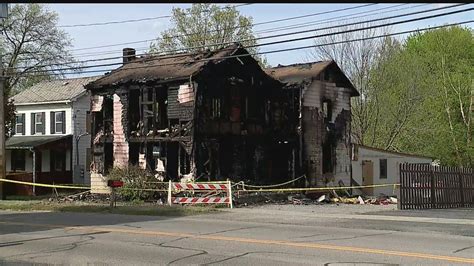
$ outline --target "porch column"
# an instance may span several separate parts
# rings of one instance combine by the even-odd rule
[[[32,173],[32,182],[35,183],[36,183],[36,153],[34,149],[31,149],[32,154],[33,152]],[[35,196],[36,195],[35,190],[35,185],[33,185],[32,192],[33,192],[33,196]]]

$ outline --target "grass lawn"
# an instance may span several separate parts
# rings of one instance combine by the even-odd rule
[[[112,213],[117,214],[140,215],[165,216],[184,216],[211,213],[219,211],[219,208],[215,206],[172,206],[141,203],[125,204],[117,203],[117,207],[111,209],[109,205],[79,202],[51,202],[44,200],[5,200],[0,202],[0,210],[19,211],[43,211],[66,212],[78,212],[101,213]]]

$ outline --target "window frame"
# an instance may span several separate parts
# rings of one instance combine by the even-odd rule
[[[45,120],[43,112],[36,112],[38,113],[34,113],[34,134],[43,134],[44,128],[44,120]],[[38,131],[38,125],[41,125],[42,127],[42,129]],[[39,123],[38,121],[38,115],[40,115],[42,119],[41,118]]]
[[[53,158],[52,171],[55,172],[65,172],[66,170],[66,157],[67,155],[65,151],[52,151],[51,154]],[[58,166],[58,162],[62,162],[62,165],[59,169]]]
[[[64,117],[63,112],[54,112],[54,121],[52,121],[54,124],[54,132],[51,133],[53,134],[63,134],[63,125],[65,121]],[[58,123],[57,116],[58,114],[61,118],[61,121],[59,122]],[[58,132],[58,124],[60,125],[59,130]]]
[[[25,115],[23,114],[16,114],[15,117],[15,134],[21,135],[25,135]],[[21,125],[22,129],[20,132],[18,129],[18,125]],[[22,121],[21,123],[18,123],[18,117],[20,117]]]
[[[11,153],[11,171],[13,172],[22,171],[26,171],[26,152],[25,150],[17,149],[13,149]],[[18,165],[21,165],[21,164],[18,164],[19,160],[22,160],[23,163],[22,163],[22,167],[18,167]]]

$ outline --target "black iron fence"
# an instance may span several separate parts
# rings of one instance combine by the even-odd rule
[[[437,166],[433,166],[429,164],[400,164],[400,182],[399,209],[423,209],[446,208],[474,207],[474,169],[453,167]]]

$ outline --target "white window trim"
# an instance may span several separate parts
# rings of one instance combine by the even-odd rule
[[[54,115],[54,132],[55,130],[54,134],[62,134],[63,132],[62,130],[64,121],[64,117],[62,116],[62,112],[55,112]],[[58,114],[62,119],[62,121],[60,122],[58,122],[57,117]],[[59,130],[58,132],[58,128],[57,125],[60,124],[61,126]]]
[[[42,122],[39,123],[37,118],[39,116],[37,115],[42,115],[42,114],[40,111],[39,113],[35,113],[34,118],[35,119],[34,124],[34,133],[37,134],[43,134],[43,132],[42,131],[38,131],[37,128],[38,125],[42,125],[43,126],[43,130],[45,130],[44,127],[44,123]],[[44,121],[44,116],[43,119]]]
[[[18,118],[16,117],[20,117],[23,118],[23,114],[18,114],[17,116],[16,114],[15,121],[15,134],[18,135],[23,135],[23,132],[25,128],[24,129],[25,125],[25,121],[22,121],[22,123],[18,123],[16,119]],[[18,130],[18,125],[20,125],[24,128],[23,129],[20,133]]]

